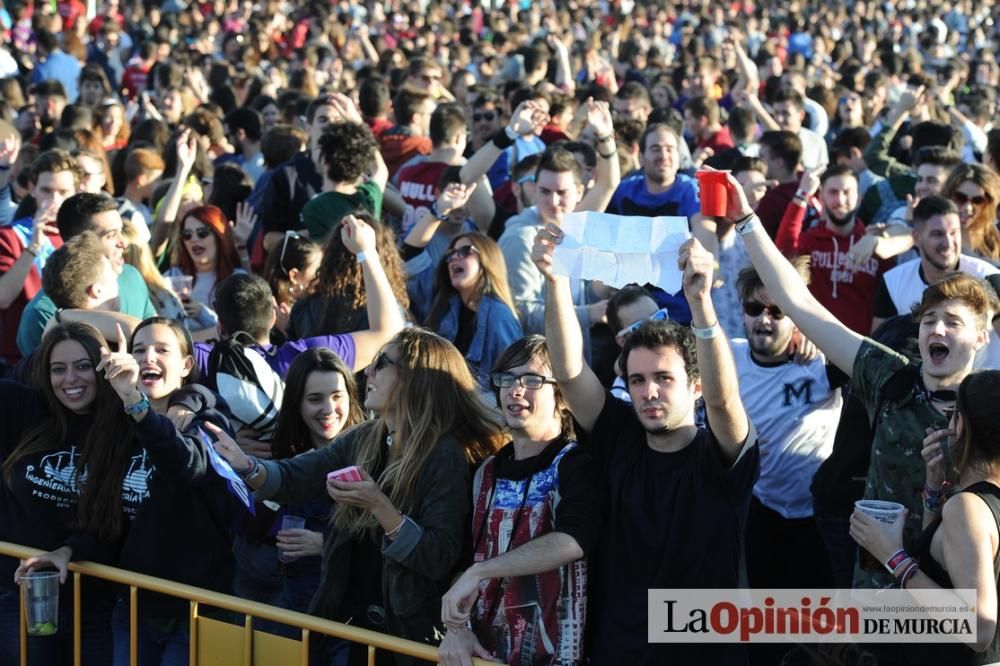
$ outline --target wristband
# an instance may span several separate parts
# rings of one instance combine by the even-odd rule
[[[884,563],[884,565],[889,572],[892,573],[903,563],[911,559],[904,549],[900,549],[888,558]]]
[[[497,148],[501,150],[504,150],[513,145],[516,140],[516,136],[512,138],[511,135],[512,131],[509,131],[509,127],[505,127],[505,128],[495,133],[492,139],[492,141]]]
[[[4,172],[8,171],[12,168],[11,164],[6,166],[0,165],[0,172]]]
[[[406,522],[406,516],[403,514],[401,514],[401,520],[399,524],[393,529],[385,534],[385,535],[389,540],[393,540],[398,534],[401,529]]]
[[[356,261],[358,264],[362,264],[366,261],[377,257],[377,255],[374,251],[370,253],[364,252],[366,251],[362,251],[356,254]]]
[[[259,472],[260,466],[259,460],[253,456],[248,456],[251,462],[249,467],[245,470],[235,470],[238,476],[242,479],[246,480],[254,476]]]
[[[596,138],[596,141],[598,144],[606,142],[615,138],[614,133],[611,133],[611,134],[601,137]]]
[[[808,193],[801,190],[797,190],[795,194],[795,198],[800,198],[804,200],[808,200],[810,195]]]
[[[617,151],[613,151],[607,154],[599,153],[598,152],[598,156],[602,159],[611,159],[617,156]]]
[[[898,578],[900,583],[900,589],[904,589],[911,578],[919,571],[919,567],[916,561],[912,561]]]
[[[434,217],[434,218],[440,221],[444,221],[447,219],[447,215],[440,213],[437,206],[437,202],[436,200],[431,203],[429,207],[430,212]]]
[[[735,229],[739,235],[746,235],[752,232],[756,226],[757,217],[755,213],[751,213],[751,214],[741,219],[734,223]]]
[[[701,328],[693,325],[691,325],[691,329],[696,337],[704,340],[708,340],[716,337],[722,332],[722,328],[717,320],[713,325],[705,328]]]
[[[132,416],[148,410],[150,406],[149,398],[144,393],[140,392],[140,399],[135,403],[131,405],[125,405],[124,408],[125,413]]]

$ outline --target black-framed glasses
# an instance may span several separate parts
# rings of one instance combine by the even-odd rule
[[[288,230],[285,233],[279,258],[279,266],[284,274],[288,275],[288,271],[284,265],[284,259],[290,237],[296,239],[301,238],[301,235],[294,231]]]
[[[472,245],[468,245],[457,248],[455,248],[447,252],[444,256],[445,263],[449,263],[453,260],[459,260],[464,259],[470,256],[474,253],[479,253],[478,249]]]
[[[969,196],[959,191],[952,193],[951,198],[956,205],[963,206],[971,203],[974,206],[979,207],[984,205],[988,202],[988,198],[983,195]]]
[[[519,375],[515,375],[508,373],[495,373],[491,375],[491,383],[497,388],[510,388],[516,384],[524,389],[533,390],[539,389],[546,384],[550,384],[554,385],[558,382],[553,378],[531,373],[527,373]]]
[[[771,318],[776,320],[784,318],[787,315],[781,311],[777,306],[773,305],[765,306],[761,303],[754,301],[744,301],[743,306],[744,313],[751,317],[758,317],[766,310]]]
[[[497,116],[495,111],[486,111],[484,112],[473,112],[473,121],[476,122],[484,121],[491,122],[495,120]]]
[[[201,227],[193,231],[189,229],[186,229],[181,232],[181,236],[184,241],[191,241],[196,235],[198,239],[203,240],[209,237],[213,232],[207,227]]]
[[[391,359],[385,352],[379,352],[369,367],[371,375],[375,375],[387,366],[390,365],[396,365],[396,362]]]
[[[667,308],[662,308],[651,315],[647,318],[641,319],[620,330],[617,335],[623,338],[634,332],[647,321],[669,321],[669,312]]]

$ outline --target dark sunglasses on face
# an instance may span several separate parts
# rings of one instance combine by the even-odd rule
[[[971,197],[961,192],[957,191],[950,196],[956,205],[963,206],[970,203],[975,206],[982,206],[988,202],[987,196],[979,195]]]
[[[491,111],[486,111],[488,112],[473,113],[473,122],[479,122],[483,120],[490,122],[494,121],[496,117],[495,112]]]
[[[202,227],[194,231],[185,229],[181,232],[181,236],[184,241],[190,241],[196,234],[198,239],[204,240],[212,234],[211,230],[207,227]]]
[[[444,255],[445,263],[449,263],[453,260],[459,260],[467,258],[474,253],[478,253],[478,251],[473,245],[469,245],[456,248],[451,250]]]
[[[529,373],[516,376],[508,373],[496,373],[491,376],[492,384],[498,388],[509,388],[517,384],[523,389],[534,390],[540,389],[546,384],[556,384],[555,378]]]
[[[765,306],[759,302],[751,301],[747,301],[743,303],[744,313],[751,317],[759,317],[766,309],[771,319],[783,319],[786,315],[777,306],[773,305]]]

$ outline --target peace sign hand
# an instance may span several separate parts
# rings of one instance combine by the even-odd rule
[[[139,374],[139,366],[128,350],[128,339],[120,324],[116,324],[118,341],[118,352],[111,352],[105,347],[101,347],[101,360],[95,370],[97,372],[103,371],[107,380],[126,406],[137,404],[141,398],[137,389]]]

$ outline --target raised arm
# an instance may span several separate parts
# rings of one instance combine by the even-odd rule
[[[621,176],[611,113],[607,102],[595,101],[591,98],[586,101],[588,125],[592,128],[597,139],[597,152],[598,156],[594,185],[584,196],[577,207],[576,211],[605,211],[620,181]]]
[[[477,182],[484,177],[495,162],[507,147],[513,144],[517,137],[534,132],[547,124],[550,117],[531,100],[520,104],[515,110],[507,126],[492,140],[485,143],[462,167],[460,171],[461,182],[467,185]]]
[[[42,251],[46,235],[59,233],[55,222],[57,206],[50,206],[47,211],[40,211],[36,216],[33,224],[31,240],[8,270],[0,278],[0,310],[8,308],[17,298],[23,290],[25,282],[30,272],[37,255]],[[19,245],[19,241],[13,240],[14,243]],[[9,238],[14,239],[14,233]]]
[[[683,272],[684,293],[692,312],[692,328],[695,332],[698,365],[703,397],[712,431],[727,458],[732,462],[737,458],[750,432],[749,420],[741,401],[735,365],[729,345],[712,303],[711,294],[714,258],[696,239],[690,239],[681,248],[677,265]]]
[[[166,249],[172,228],[176,220],[182,201],[184,188],[193,168],[197,154],[197,140],[189,129],[185,129],[178,135],[176,143],[177,159],[177,169],[172,182],[161,204],[160,211],[153,224],[150,243],[154,257],[160,257]]]
[[[902,164],[889,154],[890,145],[897,132],[920,102],[924,90],[922,86],[915,91],[905,90],[890,111],[884,125],[881,130],[865,149],[863,156],[868,167],[875,174],[889,178],[899,173],[908,171],[909,167]]]
[[[789,315],[803,334],[817,345],[827,358],[848,375],[852,375],[854,362],[863,338],[843,324],[815,299],[792,265],[781,253],[770,238],[750,206],[739,184],[730,173],[728,177],[729,211],[736,211],[737,231],[742,234],[744,243],[750,258],[770,296],[784,313]]]
[[[353,370],[360,371],[369,364],[379,349],[403,328],[405,322],[387,276],[376,252],[376,238],[374,229],[366,223],[349,214],[342,221],[341,233],[344,246],[356,256],[362,265],[367,311],[370,329],[351,333],[355,346],[355,357]],[[385,251],[395,251],[392,247]]]
[[[585,432],[591,432],[606,401],[606,393],[598,378],[584,360],[583,335],[574,309],[568,277],[552,275],[552,253],[556,245],[562,241],[563,233],[557,226],[550,224],[538,231],[532,253],[532,260],[547,281],[547,289],[545,307],[545,335],[548,343],[554,376],[565,395],[573,414]]]

